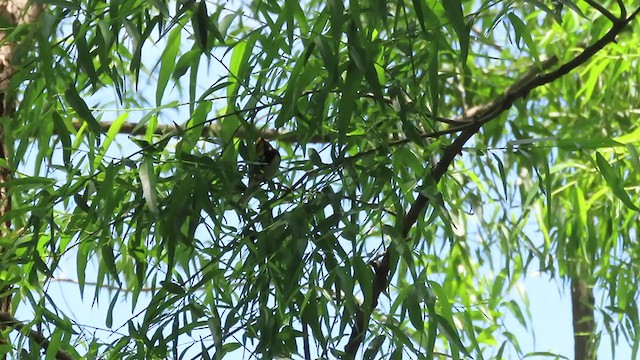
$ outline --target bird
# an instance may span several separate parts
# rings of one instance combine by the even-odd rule
[[[240,204],[246,204],[252,195],[262,183],[272,180],[279,170],[281,159],[280,153],[267,141],[261,137],[256,140],[254,145],[256,156],[256,163],[249,166],[249,184],[246,189],[240,200]]]

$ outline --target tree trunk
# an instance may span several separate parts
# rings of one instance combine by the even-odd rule
[[[594,310],[595,300],[593,294],[593,289],[583,280],[577,277],[571,278],[571,296],[573,317],[574,339],[574,358],[582,360],[596,360],[596,346]]]
[[[0,48],[0,117],[11,117],[15,110],[13,94],[16,90],[10,88],[10,79],[14,72],[12,64],[15,43],[4,43]],[[42,12],[43,5],[30,5],[28,0],[0,0],[0,16],[15,25],[34,22]],[[1,277],[0,282],[0,313],[12,314],[11,298],[12,290],[11,284],[6,283],[6,277]],[[11,197],[7,187],[0,187],[0,216],[4,215],[11,210]],[[6,142],[4,129],[0,127],[0,159],[6,160],[7,164],[11,164],[11,158],[10,154],[11,144]],[[0,167],[0,183],[7,183],[12,178],[11,166]],[[11,227],[11,221],[7,220],[0,225],[0,236],[6,237]],[[6,32],[0,31],[0,44],[5,40]],[[0,338],[0,343],[8,343],[7,338]],[[4,324],[0,324],[0,328],[5,328]],[[5,252],[0,247],[0,253]]]

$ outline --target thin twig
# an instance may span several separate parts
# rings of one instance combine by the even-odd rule
[[[619,4],[621,14],[620,17],[622,19],[626,18],[627,14],[627,11],[625,6],[623,0],[617,0],[618,6]]]
[[[622,19],[624,19],[624,15],[622,15],[623,17],[622,18],[618,18],[600,4],[592,0],[585,0],[590,6],[594,8],[610,20],[614,24],[618,23]]]
[[[99,285],[98,283],[85,281],[82,285],[89,286],[100,287],[100,288],[117,291],[126,292],[134,292],[135,290],[128,288],[120,288],[122,287],[107,284],[103,284]],[[81,283],[77,280],[68,278],[52,278],[48,280],[51,282],[65,283],[69,283],[78,285]],[[150,287],[143,287],[137,290],[139,292],[152,292],[158,290]]]

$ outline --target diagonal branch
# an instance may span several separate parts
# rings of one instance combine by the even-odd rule
[[[36,343],[42,348],[46,350],[50,344],[50,341],[41,333],[33,330],[29,330],[25,333],[24,329],[28,327],[27,326],[13,317],[9,314],[5,312],[0,312],[0,323],[4,326],[10,327],[14,329],[23,333]],[[59,360],[73,360],[73,357],[68,353],[62,350],[58,349],[55,354],[55,358]]]
[[[563,64],[555,70],[548,73],[525,77],[507,89],[497,99],[475,109],[469,126],[463,130],[455,141],[445,149],[442,157],[431,173],[432,180],[436,183],[443,177],[446,171],[467,141],[480,130],[483,125],[495,119],[507,110],[511,108],[515,101],[526,96],[534,89],[554,81],[583,64],[610,42],[614,42],[616,37],[640,12],[639,7],[628,18],[614,22],[612,28],[601,38],[573,59]],[[371,309],[358,308],[353,330],[348,343],[345,347],[345,352],[350,358],[354,358],[364,338],[365,332],[365,315],[369,313],[377,306],[380,295],[388,286],[389,279],[391,252],[394,247],[389,247],[384,253],[382,259],[374,265],[375,272],[372,293]],[[402,220],[403,224],[402,238],[407,239],[409,232],[429,203],[427,198],[420,193],[416,200]]]
[[[590,6],[594,8],[606,17],[612,22],[615,24],[621,20],[617,18],[617,17],[599,3],[593,0],[585,0]]]

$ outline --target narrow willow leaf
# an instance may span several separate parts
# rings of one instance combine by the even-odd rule
[[[83,298],[86,272],[86,268],[88,263],[89,255],[93,250],[93,242],[80,242],[78,248],[78,253],[76,259],[76,273],[78,280],[78,285],[80,293],[81,298]]]
[[[640,210],[632,201],[628,194],[625,190],[621,181],[615,171],[608,162],[600,153],[596,152],[596,163],[598,168],[600,172],[603,176],[605,180],[612,190],[615,196],[619,198],[627,207],[636,211],[640,211]]]
[[[202,55],[202,51],[194,49],[187,52],[182,55],[179,59],[174,69],[173,78],[177,80],[185,74],[195,63],[199,61],[199,57]]]
[[[49,337],[49,343],[46,349],[46,359],[53,359],[57,358],[57,353],[60,349],[61,343],[61,339],[64,332],[62,329],[54,329],[53,333]]]
[[[585,72],[587,74],[586,81],[583,81],[580,88],[575,96],[577,98],[583,99],[584,103],[589,103],[592,99],[593,92],[600,87],[599,83],[603,80],[602,75],[605,70],[610,64],[610,59],[604,57],[596,62],[593,62]]]
[[[154,17],[150,20],[145,23],[146,28],[142,33],[138,34],[139,32],[138,28],[134,27],[131,28],[134,37],[134,50],[131,62],[129,67],[130,71],[134,74],[134,83],[138,84],[139,75],[140,71],[143,46],[148,38],[151,36],[151,32],[154,30],[156,25],[160,25],[162,23],[163,19],[161,15],[159,15]],[[126,26],[127,22],[128,21],[123,20]],[[109,32],[105,30],[105,34]],[[135,40],[137,38],[137,43]]]
[[[91,111],[84,100],[80,96],[77,91],[75,87],[71,87],[65,91],[65,99],[77,113],[80,119],[84,121],[94,133],[98,134],[102,130],[98,122],[93,115]]]
[[[227,32],[230,26],[239,14],[233,13],[231,14],[225,15],[218,23],[218,24],[217,28],[220,35],[219,41],[220,39],[221,43],[224,43],[225,41],[224,37],[227,36]]]
[[[315,42],[310,42],[300,59],[291,71],[282,103],[282,107],[275,121],[276,128],[282,127],[294,114],[296,101],[306,85],[305,83],[298,83],[307,61],[301,59],[308,59],[308,58],[315,47]]]
[[[156,191],[157,181],[153,166],[153,162],[149,159],[145,159],[140,163],[139,170],[139,175],[141,182],[144,198],[150,210],[154,215],[159,216],[159,211],[157,201],[157,193]]]
[[[431,111],[433,116],[437,116],[439,111],[440,91],[439,86],[440,88],[439,69],[440,64],[439,61],[439,53],[440,49],[437,41],[435,41],[431,44],[431,48],[429,54],[429,65],[428,70],[430,75],[428,80],[429,86],[429,90],[431,97]]]
[[[505,340],[500,347],[496,357],[496,359],[503,359],[503,354],[505,350],[507,343]]]
[[[458,38],[460,45],[461,62],[466,65],[469,47],[469,28],[465,24],[463,11],[461,1],[457,0],[440,0],[445,10],[445,15],[450,22]]]
[[[516,45],[519,46],[519,38],[523,39],[529,50],[536,61],[539,61],[539,54],[536,43],[531,36],[529,29],[525,23],[513,12],[508,14],[508,16],[514,28],[516,36]]]
[[[184,288],[180,285],[174,282],[170,281],[161,281],[160,283],[163,288],[168,292],[172,294],[180,295],[184,295],[186,292]]]
[[[376,100],[381,101],[383,96],[381,84],[378,81],[378,76],[375,69],[375,65],[369,51],[372,46],[369,42],[367,37],[360,34],[355,22],[351,21],[348,34],[349,53],[351,58],[359,69],[363,74],[372,91],[375,96]]]
[[[62,144],[63,160],[64,164],[67,166],[71,165],[71,152],[72,148],[71,137],[71,133],[67,124],[60,115],[60,112],[54,111],[52,115],[54,122],[54,131],[58,138]]]
[[[372,340],[371,341],[368,346],[363,355],[363,359],[367,360],[371,360],[379,358],[377,356],[383,344],[387,337],[384,335],[378,335]]]
[[[105,140],[102,145],[102,149],[98,155],[94,160],[94,167],[98,168],[110,146],[113,142],[118,134],[119,134],[122,127],[126,122],[128,118],[129,112],[124,112],[116,118],[109,128],[107,132]]]
[[[507,306],[518,321],[523,328],[527,330],[527,323],[524,315],[519,305],[516,301],[512,300],[511,300],[507,302],[506,301],[505,306]]]
[[[208,15],[205,1],[197,1],[194,7],[193,14],[191,18],[193,28],[194,32],[194,37],[196,44],[202,51],[206,53],[208,44],[209,19],[209,15]]]
[[[202,102],[199,102],[192,116],[189,120],[184,130],[182,145],[183,144],[182,150],[187,152],[191,150],[203,134],[207,116],[211,110],[213,104],[209,101]]]
[[[426,5],[424,1],[425,0],[412,0],[413,4],[416,14],[416,16],[423,32],[426,34],[427,32],[427,27],[425,22],[424,15],[423,5]]]
[[[427,305],[429,317],[429,323],[425,348],[426,350],[426,359],[434,359],[434,353],[435,343],[437,339],[438,320],[436,319],[436,315],[435,306],[434,302],[427,302]]]
[[[420,332],[424,330],[424,320],[421,307],[418,301],[418,297],[413,294],[411,294],[404,299],[403,305],[407,309],[410,321],[414,328]]]
[[[489,304],[492,308],[496,308],[502,299],[502,295],[505,281],[508,275],[506,269],[504,269],[495,277],[494,282],[489,295]]]
[[[116,304],[120,298],[119,296],[120,292],[120,289],[118,289],[112,299],[109,305],[107,312],[105,324],[109,329],[112,327],[113,323],[113,311]]]
[[[211,333],[216,351],[216,359],[221,359],[225,352],[223,348],[223,333],[219,313],[215,307],[212,311],[213,311],[213,315],[208,318],[207,324]]]
[[[567,150],[572,150],[593,149],[606,148],[622,146],[623,144],[615,140],[610,138],[598,137],[593,137],[589,138],[564,139],[557,141],[557,145],[560,149]]]
[[[101,252],[102,264],[106,267],[108,271],[116,282],[120,283],[119,274],[117,270],[113,246],[109,243],[105,243],[100,246]]]
[[[560,4],[566,5],[580,16],[585,19],[589,20],[589,19],[576,4],[577,1],[569,0],[557,0]]]
[[[466,356],[470,357],[470,354],[463,344],[460,338],[456,329],[443,317],[435,313],[435,317],[437,321],[438,327],[443,333],[453,348],[461,352]]]
[[[501,160],[496,154],[492,153],[491,154],[498,163],[498,168],[502,183],[503,187],[503,190],[505,197],[506,200],[508,196],[507,187],[507,183],[506,172],[504,166],[504,165]]]
[[[248,67],[248,60],[254,44],[255,40],[251,37],[239,42],[234,46],[230,61],[228,78],[231,83],[227,89],[228,107],[235,107],[236,98],[241,84],[241,81],[244,77],[245,72]]]
[[[363,75],[355,64],[351,62],[347,71],[347,75],[346,80],[342,86],[343,89],[341,98],[339,102],[337,119],[338,143],[340,145],[344,144],[349,127],[351,123],[352,116],[355,109],[357,93]]]
[[[156,105],[160,106],[164,92],[175,67],[177,55],[180,47],[181,31],[181,27],[177,27],[170,32],[167,42],[167,44],[161,56],[160,63],[161,61],[156,90]]]
[[[640,159],[638,151],[634,145],[630,144],[626,144],[627,150],[629,151],[630,161],[634,168],[636,172],[636,173],[640,173]]]
[[[93,56],[90,51],[85,38],[86,32],[86,28],[83,28],[81,24],[78,20],[75,20],[72,25],[74,38],[77,51],[77,61],[80,66],[87,74],[94,89],[97,87],[99,82],[97,73],[93,61]]]
[[[52,186],[57,180],[43,177],[30,176],[32,177],[16,178],[11,180],[7,182],[0,183],[0,187],[5,187],[15,189],[19,189],[23,191],[31,189],[37,189]]]

